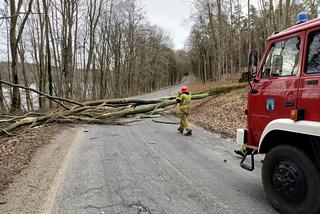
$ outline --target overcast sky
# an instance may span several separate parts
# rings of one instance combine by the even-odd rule
[[[191,15],[192,9],[191,0],[139,0],[144,9],[147,17],[151,23],[159,26],[164,29],[171,38],[172,39],[176,49],[183,49],[187,39],[191,30],[192,24],[189,19]],[[247,0],[240,0],[240,4],[242,5],[243,11],[245,14],[247,11]],[[257,7],[257,0],[251,0],[250,3]]]
[[[191,13],[191,9],[190,0],[140,0],[141,4],[143,7],[147,17],[150,22],[159,26],[164,29],[167,34],[171,37],[175,46],[175,49],[183,49],[185,43],[188,37],[191,28],[191,24],[188,20]]]

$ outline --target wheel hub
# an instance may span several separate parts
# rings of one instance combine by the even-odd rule
[[[295,163],[288,161],[279,161],[281,162],[277,163],[273,171],[272,178],[272,182],[274,189],[279,196],[284,200],[290,203],[296,203],[302,201],[306,193],[306,187],[305,182],[304,175],[302,171]]]

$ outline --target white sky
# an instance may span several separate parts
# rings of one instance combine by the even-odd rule
[[[191,12],[192,6],[191,8],[190,0],[140,0],[141,4],[143,7],[146,14],[148,20],[153,24],[155,24],[163,28],[166,33],[172,38],[176,50],[177,49],[183,49],[185,43],[188,37],[191,30],[191,23],[189,19]]]
[[[187,39],[191,30],[192,24],[190,20],[191,13],[193,9],[191,3],[194,0],[139,0],[147,17],[151,23],[159,26],[164,29],[166,33],[170,36],[174,43],[175,49],[183,49]],[[243,8],[242,9],[244,13],[247,13],[247,0],[239,0]],[[257,7],[257,0],[252,0],[249,2]]]

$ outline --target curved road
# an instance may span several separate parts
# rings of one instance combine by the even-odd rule
[[[75,137],[68,160],[64,164],[64,169],[61,174],[55,196],[51,203],[50,213],[101,214],[121,213],[125,214],[148,213],[196,214],[209,213],[276,213],[267,201],[262,188],[260,173],[261,169],[260,159],[256,160],[256,170],[252,172],[245,171],[239,167],[240,158],[233,154],[233,150],[238,147],[228,140],[195,127],[193,137],[187,137],[176,132],[176,125],[161,124],[155,123],[150,120],[146,120],[126,126],[109,126],[89,125],[79,136]],[[179,85],[172,89],[168,88],[156,93],[145,95],[145,99],[158,97],[167,95],[171,91],[176,91]],[[162,120],[178,121],[173,117],[163,117]]]

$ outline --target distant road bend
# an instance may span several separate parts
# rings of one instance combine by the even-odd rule
[[[227,140],[196,127],[192,137],[187,137],[177,132],[176,125],[154,123],[150,119],[125,126],[113,126],[87,125],[85,129],[71,146],[71,151],[64,165],[49,213],[95,214],[100,213],[110,214],[153,213],[191,214],[212,213],[276,213],[267,200],[264,194],[260,177],[261,165],[260,160],[256,160],[256,170],[252,172],[245,171],[239,167],[240,158],[233,154],[233,150],[238,146]],[[180,85],[158,91],[141,97],[147,99],[165,96],[170,92],[176,92]],[[160,119],[176,121],[174,117],[167,116]]]

